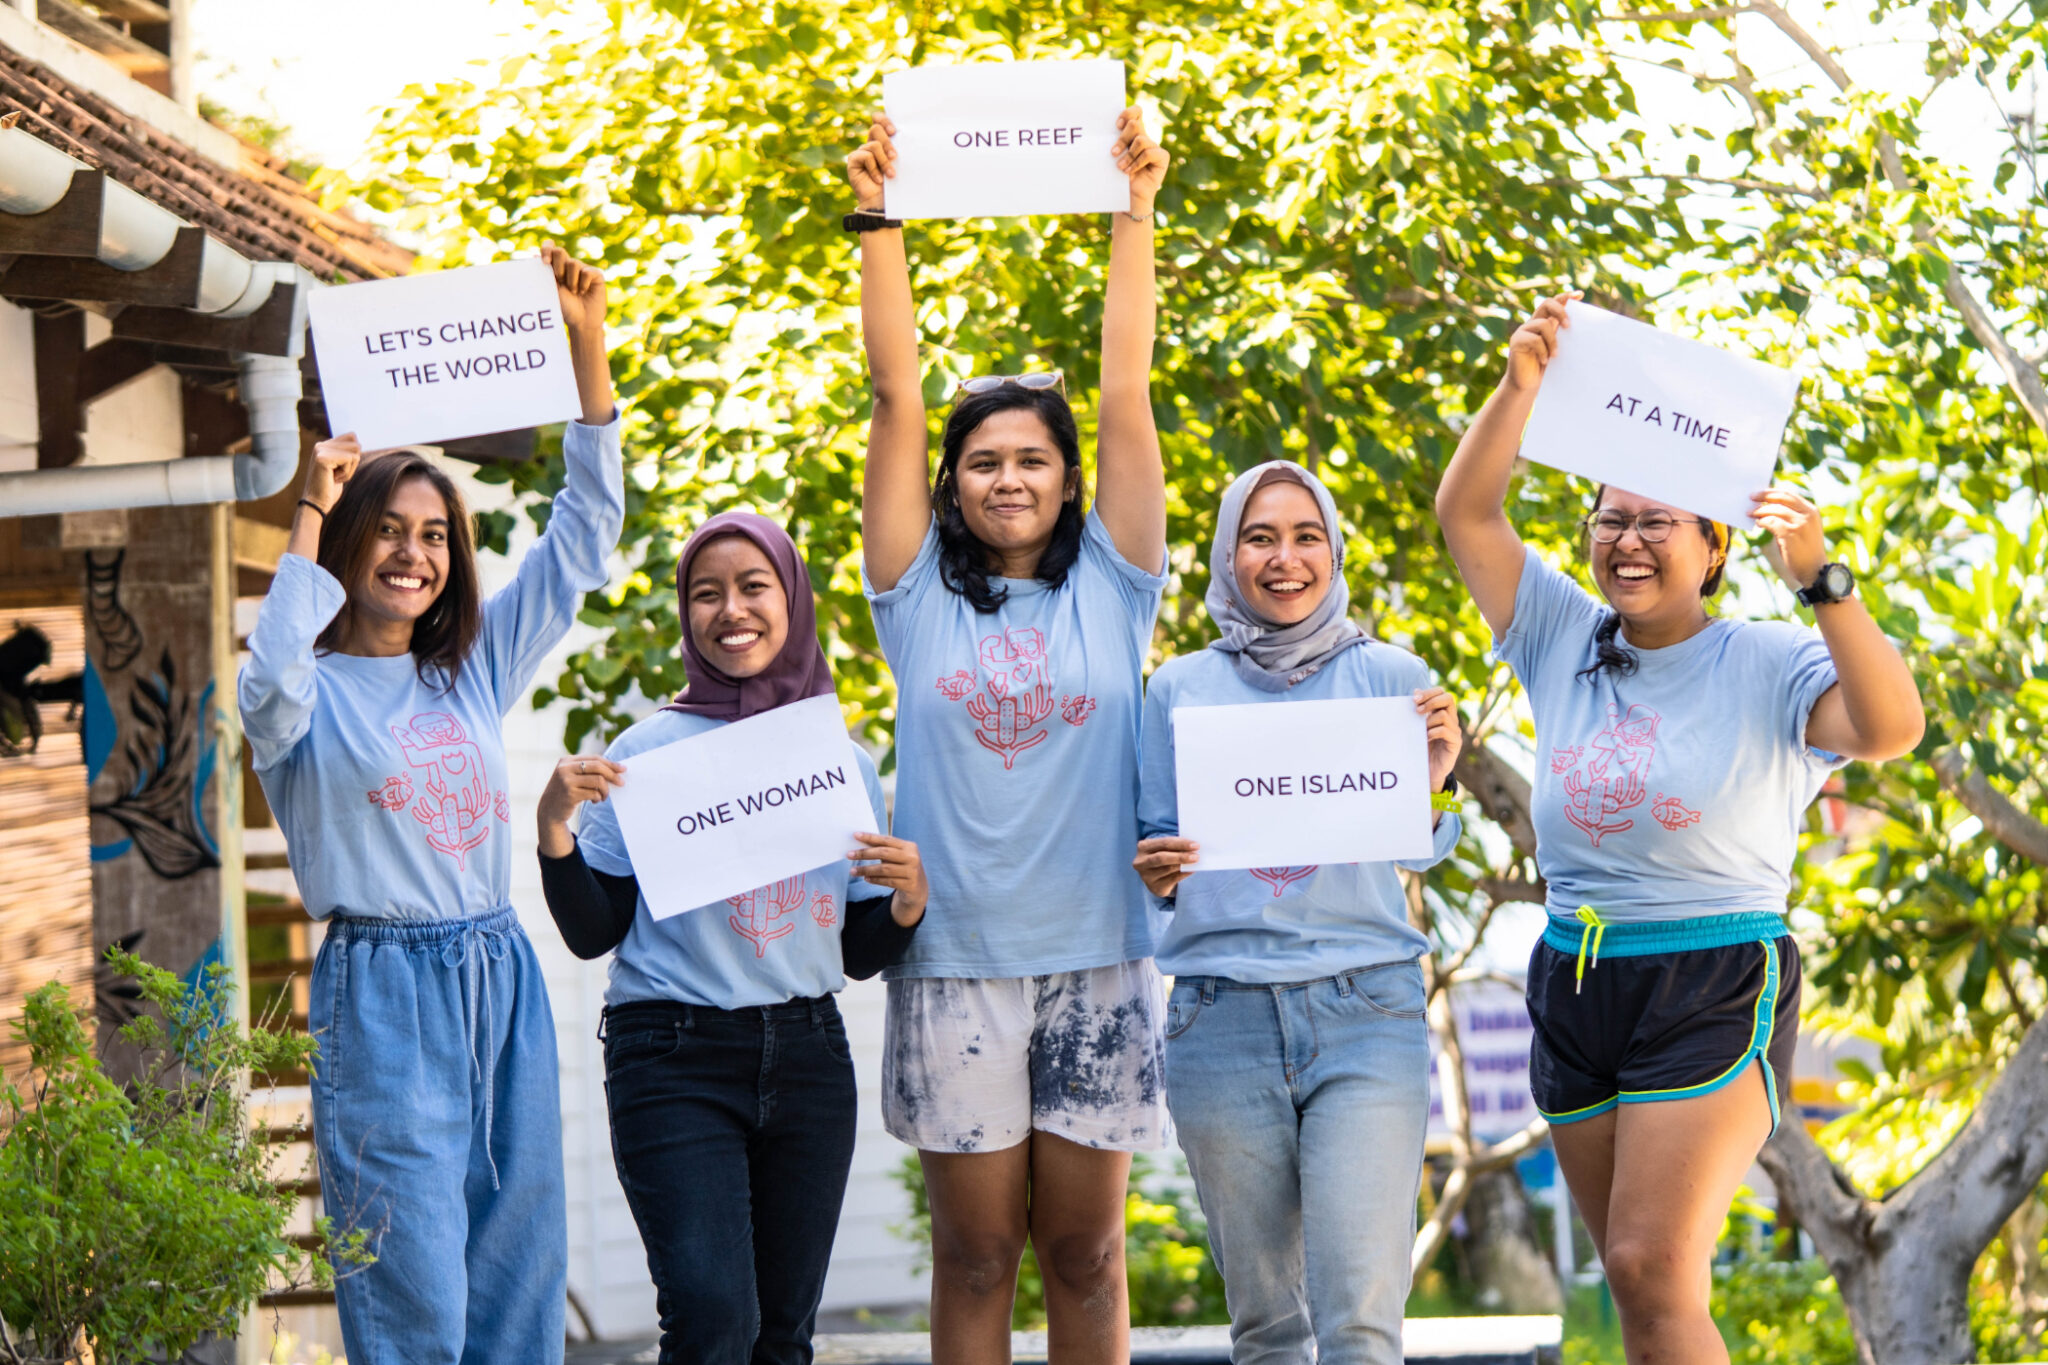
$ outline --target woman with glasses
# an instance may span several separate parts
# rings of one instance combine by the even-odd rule
[[[1800,957],[1782,922],[1802,815],[1832,771],[1850,760],[1884,761],[1912,750],[1925,727],[1919,694],[1904,660],[1853,596],[1854,577],[1828,556],[1816,508],[1783,488],[1754,494],[1753,523],[1770,537],[1765,552],[1814,614],[1817,630],[1779,621],[1743,622],[1709,615],[1705,603],[1723,581],[1729,528],[1613,486],[1597,491],[1586,528],[1588,566],[1599,600],[1522,544],[1503,509],[1520,437],[1549,360],[1568,342],[1567,294],[1545,301],[1511,339],[1507,372],[1466,433],[1438,489],[1437,514],[1463,578],[1530,701],[1538,738],[1532,813],[1551,920],[1528,965],[1532,1086],[1574,1198],[1601,1254],[1631,1361],[1725,1362],[1728,1354],[1708,1312],[1708,1262],[1735,1189],[1780,1118],[1799,1015]]]
[[[1016,1274],[1028,1239],[1043,1270],[1053,1360],[1120,1361],[1129,1353],[1123,1210],[1130,1152],[1165,1142],[1160,979],[1153,965],[1149,899],[1133,869],[1142,672],[1165,578],[1165,488],[1148,387],[1156,312],[1151,210],[1168,162],[1133,108],[1121,114],[1113,155],[1130,180],[1129,211],[1114,215],[1103,327],[1095,502],[1085,501],[1077,427],[1059,375],[986,376],[963,385],[945,424],[936,476],[930,473],[914,306],[902,232],[882,215],[884,185],[897,166],[892,123],[879,117],[847,165],[860,208],[846,223],[861,233],[863,330],[874,393],[863,493],[864,575],[879,641],[898,682],[896,832],[920,846],[930,882],[929,915],[902,963],[889,969],[883,1117],[891,1133],[919,1149],[933,1217],[932,1355],[948,1362],[1007,1361]]]

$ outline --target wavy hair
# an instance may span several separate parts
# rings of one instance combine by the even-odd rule
[[[316,651],[332,654],[346,637],[353,613],[355,588],[376,559],[380,522],[399,486],[410,478],[424,478],[441,497],[448,513],[449,567],[445,588],[414,625],[410,648],[421,681],[444,692],[452,690],[464,659],[475,644],[481,629],[481,597],[471,519],[459,490],[444,472],[419,454],[405,452],[364,461],[343,486],[341,494],[322,522],[316,561],[341,583],[351,598],[316,639]]]
[[[1619,641],[1618,634],[1621,622],[1618,612],[1609,607],[1604,613],[1595,630],[1596,659],[1593,663],[1575,675],[1578,680],[1592,682],[1605,670],[1619,676],[1631,676],[1637,671],[1640,661],[1637,654]],[[1711,570],[1701,585],[1700,594],[1703,601],[1719,592],[1724,579],[1730,538],[1729,528],[1721,523],[1701,518],[1701,533],[1711,547],[1721,552],[1721,559]],[[1589,520],[1598,514],[1608,486],[1604,483],[1598,486],[1588,514]],[[1582,551],[1590,560],[1591,548],[1591,530],[1589,525]]]
[[[986,421],[999,412],[1017,409],[1033,411],[1044,422],[1061,454],[1066,472],[1080,470],[1079,433],[1067,399],[1053,390],[1004,385],[990,392],[964,396],[951,410],[942,437],[942,453],[932,492],[938,534],[941,579],[949,589],[964,595],[977,612],[994,612],[1007,600],[1008,590],[990,586],[990,549],[969,529],[960,505],[957,466],[969,438]],[[1062,503],[1049,543],[1039,560],[1034,577],[1049,587],[1060,587],[1079,554],[1083,531],[1082,490]]]

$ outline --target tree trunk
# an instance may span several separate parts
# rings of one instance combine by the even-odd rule
[[[1518,1173],[1511,1166],[1475,1178],[1464,1210],[1467,1227],[1466,1250],[1480,1305],[1488,1311],[1515,1314],[1555,1314],[1563,1311],[1563,1297],[1555,1271],[1537,1236],[1534,1214]]]
[[[1826,1260],[1840,1287],[1864,1365],[1956,1365],[1976,1359],[1969,1318],[1968,1283],[1977,1260],[2008,1218],[2048,1175],[2048,1024],[2036,1021],[1952,1141],[1905,1184],[1878,1201],[1860,1193],[1795,1118],[1783,1124],[1759,1156],[1777,1191]]]

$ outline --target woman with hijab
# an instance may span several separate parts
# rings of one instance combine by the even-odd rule
[[[685,543],[677,574],[689,684],[670,705],[627,729],[601,758],[568,757],[560,762],[539,804],[541,870],[547,903],[571,950],[586,960],[615,949],[602,1031],[615,1165],[647,1251],[662,1331],[659,1361],[731,1365],[805,1365],[855,1142],[856,1088],[846,1035],[832,996],[849,976],[865,979],[901,957],[923,915],[928,888],[916,845],[884,835],[856,835],[862,846],[841,861],[660,921],[650,915],[607,793],[624,784],[632,756],[809,698],[834,694],[833,678],[817,638],[813,589],[798,548],[780,525],[751,512],[715,515]],[[872,761],[849,740],[879,826],[886,824],[882,793]],[[568,817],[588,801],[577,835]]]
[[[1340,525],[1331,495],[1309,471],[1277,460],[1242,473],[1224,493],[1212,549],[1206,607],[1222,633],[1206,650],[1167,661],[1151,677],[1144,709],[1137,871],[1173,914],[1157,951],[1158,968],[1175,979],[1167,1008],[1166,1088],[1169,1107],[1208,1223],[1230,1310],[1233,1360],[1398,1364],[1429,1097],[1425,987],[1417,960],[1429,944],[1409,922],[1397,867],[1420,872],[1445,857],[1459,839],[1459,820],[1439,807],[1431,856],[1423,861],[1201,871],[1196,843],[1178,836],[1173,712],[1178,707],[1410,696],[1426,722],[1431,789],[1445,788],[1462,742],[1454,702],[1412,653],[1371,638],[1348,617]]]

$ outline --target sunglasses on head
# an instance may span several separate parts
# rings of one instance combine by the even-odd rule
[[[1046,371],[1035,371],[1012,375],[987,375],[971,376],[960,381],[955,392],[955,400],[961,395],[980,395],[994,392],[1006,386],[1014,386],[1030,390],[1053,390],[1065,397],[1063,370],[1055,369]]]

